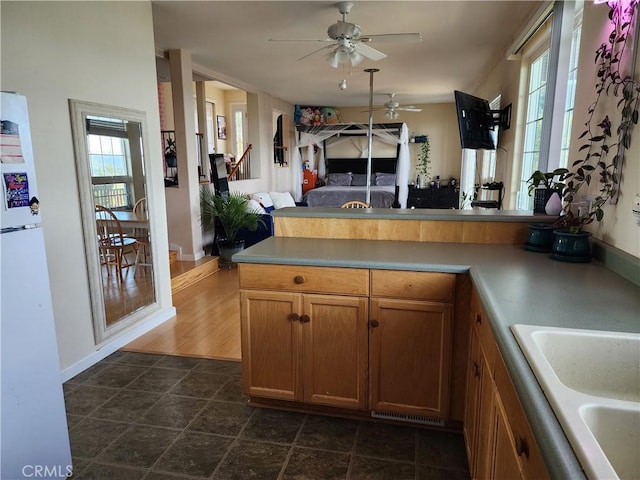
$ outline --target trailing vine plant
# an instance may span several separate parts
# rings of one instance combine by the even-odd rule
[[[417,168],[422,177],[425,182],[430,178],[430,170],[431,166],[430,153],[430,143],[428,135],[424,135],[424,140],[421,144],[420,156],[418,160]]]
[[[639,0],[610,0],[608,3],[610,10],[608,14],[612,29],[607,41],[601,44],[595,53],[596,75],[595,100],[588,108],[585,129],[578,138],[585,139],[578,151],[581,158],[574,161],[572,165],[572,171],[565,175],[566,186],[563,192],[564,203],[563,214],[557,223],[573,232],[580,230],[583,225],[602,220],[604,216],[603,206],[610,201],[617,201],[619,181],[626,150],[630,147],[632,130],[639,120],[640,83],[633,78],[634,68],[627,74],[620,73],[629,54],[628,49],[640,39],[634,38],[634,29],[636,25]],[[576,199],[576,195],[585,184],[589,186],[595,176],[601,185],[599,191],[589,208],[576,214],[570,210],[572,202]],[[606,95],[619,98],[613,118],[606,114],[601,118],[596,118],[599,103]]]

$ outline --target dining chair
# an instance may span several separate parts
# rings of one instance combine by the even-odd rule
[[[149,228],[134,228],[133,234],[133,238],[135,238],[138,244],[138,250],[135,261],[136,265],[136,272],[138,266],[142,266],[151,267],[152,265],[150,257],[150,247]],[[133,211],[138,216],[147,218],[148,213],[147,210],[147,204],[146,197],[143,197],[134,204]]]
[[[123,269],[133,266],[135,276],[135,260],[133,263],[125,256],[132,253],[137,259],[138,249],[138,244],[137,239],[124,235],[121,224],[110,208],[100,205],[96,205],[96,221],[101,264],[106,266],[108,275],[111,274],[111,266],[115,266],[120,281],[123,281]]]
[[[369,208],[369,205],[363,202],[359,201],[348,201],[341,206],[341,208]]]

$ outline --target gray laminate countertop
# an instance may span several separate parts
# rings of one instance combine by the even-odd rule
[[[233,256],[234,261],[241,263],[255,263],[344,267],[461,273],[469,273],[488,316],[493,332],[552,478],[576,479],[585,477],[564,433],[510,330],[512,324],[523,324],[640,333],[640,287],[611,271],[599,263],[575,264],[552,260],[545,254],[526,251],[521,246],[386,241],[378,240],[347,240],[271,237]]]
[[[440,209],[405,209],[371,208],[362,209],[346,208],[296,207],[288,207],[271,211],[273,217],[325,218],[355,218],[378,219],[413,220],[478,221],[485,222],[498,222],[551,223],[558,217],[541,214],[534,214],[530,211],[483,209],[474,210]]]

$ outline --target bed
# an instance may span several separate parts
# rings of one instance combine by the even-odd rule
[[[326,179],[327,185],[315,188],[306,192],[303,198],[309,207],[340,207],[346,202],[355,200],[366,202],[366,179],[367,159],[360,158],[356,159],[350,158],[327,159],[327,169],[328,173]],[[370,206],[374,208],[392,208],[397,198],[396,185],[396,159],[382,158],[372,158],[372,177],[370,183]]]
[[[409,152],[408,143],[408,130],[405,123],[389,123],[369,125],[352,123],[320,126],[319,127],[297,126],[298,138],[295,153],[295,163],[299,162],[306,168],[316,172],[321,186],[302,192],[302,174],[298,175],[294,174],[295,191],[296,197],[307,203],[309,207],[339,207],[348,201],[356,200],[366,202],[367,192],[366,172],[369,160],[371,160],[370,199],[368,203],[375,208],[388,208],[393,206],[405,208],[408,191]]]

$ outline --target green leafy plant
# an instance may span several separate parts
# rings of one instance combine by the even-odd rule
[[[252,231],[256,230],[258,226],[264,223],[259,212],[248,210],[248,199],[245,194],[238,192],[232,192],[226,197],[218,195],[208,186],[204,185],[200,190],[201,224],[209,231],[214,229],[215,219],[218,218],[224,230],[224,235],[227,242],[232,243],[236,242],[239,230],[243,228],[247,228]]]
[[[177,154],[176,147],[176,141],[172,138],[168,138],[166,139],[165,152],[164,150],[165,155],[171,155],[175,156]]]
[[[424,135],[424,142],[421,143],[420,156],[419,156],[417,168],[424,181],[426,181],[430,176],[431,161],[430,160],[430,143],[428,135]]]
[[[596,97],[593,103],[589,106],[584,130],[578,138],[584,140],[578,151],[581,157],[573,162],[572,171],[565,175],[566,185],[563,192],[564,202],[563,213],[558,222],[559,226],[576,231],[595,220],[600,221],[604,218],[603,206],[608,202],[617,200],[620,174],[624,161],[625,152],[631,144],[631,133],[639,118],[640,84],[632,76],[621,73],[629,41],[634,41],[633,29],[636,19],[639,0],[630,0],[626,2],[610,2],[608,15],[612,28],[607,41],[601,44],[595,53],[596,75],[597,79],[595,87]],[[577,199],[577,195],[584,186],[589,186],[594,178],[598,179],[600,188],[595,198],[584,211],[576,213],[571,211],[571,204]],[[611,116],[606,114],[601,118],[597,118],[599,101],[608,96],[618,98],[616,110]]]
[[[536,170],[527,181],[528,185],[528,192],[530,196],[534,190],[540,188],[561,190],[564,189],[565,185],[564,181],[565,177],[569,172],[569,170],[565,168],[558,168],[551,172],[544,172]]]

